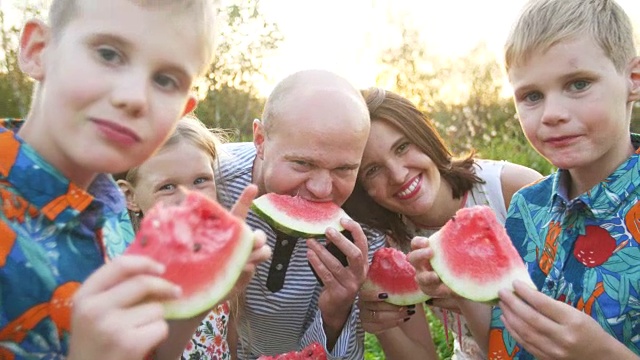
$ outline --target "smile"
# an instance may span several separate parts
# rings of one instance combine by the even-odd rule
[[[421,175],[416,177],[415,178],[405,189],[398,192],[394,195],[397,197],[404,200],[412,197],[416,194],[420,187],[420,184],[422,176]]]

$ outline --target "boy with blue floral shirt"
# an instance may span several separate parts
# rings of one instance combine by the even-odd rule
[[[512,199],[505,225],[514,245],[522,256],[539,291],[530,288],[521,282],[514,282],[515,292],[501,290],[499,305],[493,309],[492,315],[478,316],[463,300],[458,303],[466,317],[477,320],[474,335],[480,344],[487,347],[490,359],[638,359],[640,354],[640,225],[640,136],[630,133],[630,120],[634,102],[640,99],[640,60],[634,47],[632,26],[628,17],[614,0],[532,0],[526,5],[507,42],[505,60],[521,125],[527,138],[534,148],[560,170],[541,181],[519,191]],[[423,291],[431,291],[438,285],[422,262],[432,255],[420,248],[412,257]],[[425,247],[424,240],[414,240],[415,248]],[[479,331],[490,326],[490,331]]]

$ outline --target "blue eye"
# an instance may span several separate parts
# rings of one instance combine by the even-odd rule
[[[201,178],[197,178],[194,182],[194,184],[201,184],[209,180],[203,177],[199,177]]]
[[[102,47],[97,49],[98,56],[104,61],[108,63],[118,63],[122,61],[120,54],[115,50],[111,48],[107,47]]]
[[[542,99],[542,94],[539,92],[533,92],[526,94],[525,97],[524,97],[526,101],[532,102],[536,102]]]
[[[586,89],[590,84],[590,82],[585,80],[577,80],[579,81],[574,81],[571,85],[571,86],[574,90],[578,90],[578,91]]]
[[[162,186],[159,189],[159,191],[171,191],[177,188],[176,187],[174,184],[167,184]]]
[[[169,89],[175,89],[179,88],[179,84],[178,84],[177,80],[170,76],[162,74],[158,74],[153,77],[154,82],[157,84],[162,88]]]

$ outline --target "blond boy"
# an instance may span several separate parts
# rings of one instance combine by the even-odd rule
[[[123,251],[133,238],[120,192],[108,173],[116,173],[140,164],[156,150],[171,132],[181,115],[193,109],[195,101],[190,92],[194,80],[208,68],[213,54],[212,30],[215,8],[209,0],[166,1],[116,0],[53,0],[48,24],[33,19],[25,24],[21,38],[19,61],[22,70],[38,82],[27,119],[23,122],[6,118],[0,125],[0,291],[0,359],[66,357],[70,359],[140,359],[152,353],[159,358],[177,358],[200,319],[170,324],[163,320],[161,301],[179,296],[180,288],[157,277],[164,268],[148,259],[124,256],[107,261]],[[236,211],[240,216],[247,212],[246,201]]]
[[[527,4],[508,39],[506,47],[506,66],[522,128],[532,146],[560,170],[541,181],[520,191],[512,198],[505,227],[527,265],[538,292],[519,282],[514,283],[516,293],[501,290],[499,306],[490,315],[470,316],[476,320],[474,335],[481,344],[488,344],[488,358],[531,359],[637,359],[640,352],[640,234],[638,225],[640,218],[640,137],[629,130],[633,105],[640,97],[640,61],[633,43],[633,30],[628,17],[613,0],[533,0]],[[432,256],[424,249],[425,239],[416,239],[412,245],[417,249],[411,260],[417,267],[423,290],[434,292],[440,287],[423,260]],[[461,302],[463,313],[469,309]],[[490,321],[489,340],[486,329]]]

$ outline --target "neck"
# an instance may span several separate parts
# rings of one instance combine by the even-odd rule
[[[55,168],[70,181],[81,189],[86,190],[98,174],[91,172],[83,171],[57,147],[55,143],[47,132],[46,127],[41,125],[38,118],[30,114],[22,125],[17,133],[24,142],[30,146],[44,159]]]
[[[459,209],[465,206],[467,196],[468,192],[462,195],[462,197],[457,199],[453,197],[452,190],[448,183],[443,181],[439,193],[430,209],[424,214],[419,216],[409,217],[409,220],[419,227],[427,229],[438,229],[451,219]]]
[[[573,199],[586,192],[607,178],[623,163],[633,154],[635,150],[632,144],[629,142],[622,147],[583,167],[577,168],[569,169],[570,181],[568,188],[568,193],[569,199]]]

